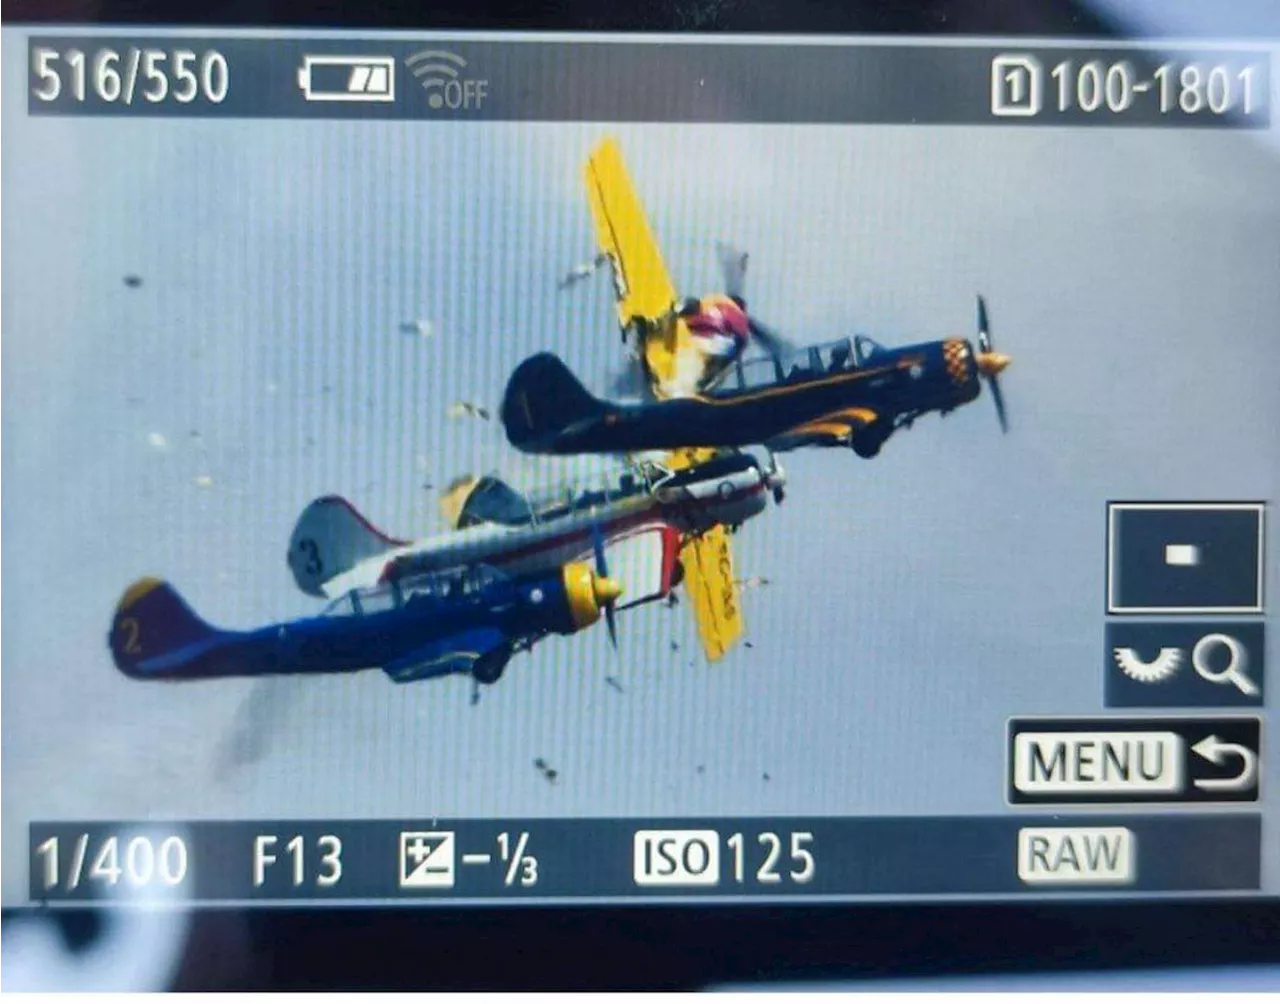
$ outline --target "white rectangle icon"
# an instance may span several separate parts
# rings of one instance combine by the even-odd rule
[[[1182,737],[1172,732],[1024,732],[1014,735],[1013,787],[1025,794],[1123,794],[1180,793],[1184,788],[1184,750]]]
[[[1165,548],[1165,563],[1170,566],[1181,567],[1193,567],[1199,564],[1200,554],[1199,547],[1191,544],[1168,544]]]
[[[404,888],[452,888],[455,883],[455,834],[450,831],[414,831],[399,833],[399,887]]]
[[[720,879],[719,836],[715,830],[642,830],[635,833],[633,847],[633,877],[637,886],[660,887],[689,886],[700,887],[717,885]]]
[[[1136,880],[1136,843],[1132,831],[1124,827],[1025,827],[1018,832],[1017,870],[1019,879],[1027,885],[1107,885],[1130,884]]]

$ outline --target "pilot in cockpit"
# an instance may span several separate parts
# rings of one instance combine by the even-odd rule
[[[687,298],[678,305],[677,314],[684,322],[704,353],[716,357],[727,358],[736,356],[744,349],[750,336],[750,327],[746,312],[734,298],[720,294],[712,294],[699,299]]]

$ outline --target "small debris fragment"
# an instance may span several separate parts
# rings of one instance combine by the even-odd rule
[[[673,639],[670,642],[670,647],[672,652],[679,652],[680,648],[679,642]]]
[[[166,449],[168,445],[167,439],[161,432],[152,432],[147,435],[147,440],[150,446],[156,449],[161,450]]]
[[[539,757],[534,760],[534,767],[540,771],[544,771],[548,768],[546,762],[543,758]]]
[[[749,641],[744,641],[744,646],[749,649],[754,649],[754,644]]]
[[[138,274],[128,274],[123,277],[123,281],[125,286],[132,289],[136,289],[141,287],[143,280]]]
[[[768,772],[764,772],[762,776],[764,782],[770,782],[771,778]]]
[[[559,290],[564,290],[589,277],[609,260],[603,252],[592,260],[575,266],[562,276],[557,285]]]
[[[612,676],[606,676],[606,683],[615,690],[620,693],[625,693],[624,689],[618,680]]]
[[[195,486],[202,488],[209,488],[213,486],[214,482],[212,476],[205,474],[200,474],[195,479]]]
[[[548,765],[543,758],[539,757],[534,760],[534,766],[544,777],[550,783],[554,783],[558,777],[558,771]]]
[[[272,381],[267,383],[266,390],[268,394],[276,394],[279,388],[276,382]]]
[[[427,481],[422,483],[422,490],[427,491],[433,490],[435,486],[432,482]]]
[[[448,416],[454,420],[469,417],[489,420],[490,416],[488,409],[473,402],[465,401],[458,401],[448,407]]]
[[[423,338],[430,338],[434,333],[434,327],[430,321],[425,319],[418,319],[402,321],[399,325],[399,330],[401,334]]]
[[[558,772],[554,769],[549,769],[543,773],[544,775],[549,782],[554,784],[558,776]]]
[[[696,773],[700,775],[705,774],[705,766],[701,764],[696,766]]]
[[[140,396],[134,395],[126,397],[126,404],[132,407],[138,406],[144,403],[144,399]]]
[[[767,577],[755,575],[742,579],[736,580],[736,584],[743,589],[751,589],[770,585],[770,581]]]

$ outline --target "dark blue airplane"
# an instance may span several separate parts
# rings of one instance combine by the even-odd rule
[[[597,569],[583,563],[567,563],[555,574],[512,579],[487,566],[409,577],[370,589],[353,591],[333,601],[320,615],[248,631],[215,629],[199,618],[169,584],[153,577],[141,579],[125,591],[117,607],[108,642],[117,668],[130,677],[149,680],[183,680],[287,674],[320,674],[380,668],[395,682],[408,682],[456,673],[469,674],[479,683],[492,684],[500,678],[510,657],[550,633],[571,634],[598,621],[603,609],[614,637],[613,608],[622,587],[607,575],[602,546],[597,538]]]
[[[1005,406],[997,377],[1011,360],[992,346],[985,303],[979,297],[977,345],[958,337],[888,349],[863,336],[782,352],[747,362],[738,360],[721,369],[714,382],[694,393],[632,404],[600,400],[591,394],[557,356],[545,352],[526,359],[510,377],[500,414],[510,443],[523,452],[555,454],[607,453],[702,447],[738,447],[760,444],[778,452],[809,446],[850,448],[861,457],[874,457],[891,434],[929,412],[946,413],[978,398],[984,379],[989,386],[1001,427],[1007,429]]]

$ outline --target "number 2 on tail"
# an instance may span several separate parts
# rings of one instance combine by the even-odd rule
[[[136,617],[125,617],[120,622],[120,629],[124,636],[123,652],[127,654],[139,654],[141,650],[140,641],[140,625]]]

